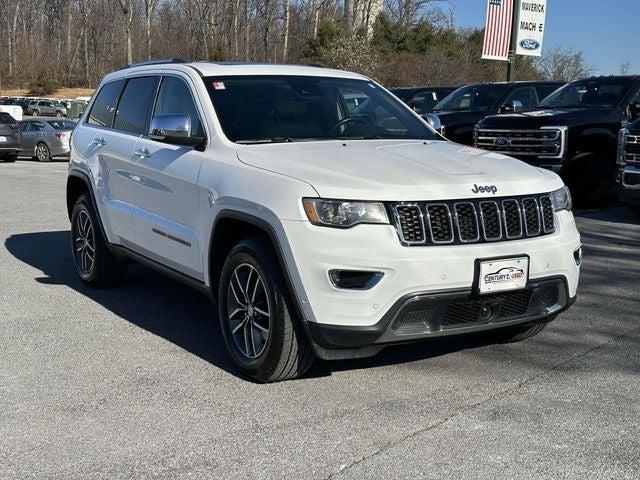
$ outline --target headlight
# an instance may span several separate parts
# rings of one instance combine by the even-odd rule
[[[354,226],[358,224],[388,224],[389,221],[385,207],[382,203],[374,202],[358,202],[334,200],[329,200],[314,198],[303,199],[304,210],[311,224],[339,228],[346,228]]]
[[[562,188],[551,193],[551,198],[554,211],[558,211],[563,210],[572,211],[572,200],[570,192],[568,187],[564,186]]]
[[[625,151],[625,146],[629,132],[629,130],[625,128],[620,130],[618,138],[618,147],[617,164],[621,166],[626,166]]]

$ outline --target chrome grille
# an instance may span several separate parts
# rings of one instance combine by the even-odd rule
[[[425,245],[458,244],[513,240],[545,235],[555,232],[554,214],[550,196],[546,194],[506,198],[453,201],[434,203],[429,202],[403,203],[389,205],[401,243],[412,246]]]
[[[640,166],[640,135],[628,135],[625,145],[625,163],[634,166]]]
[[[522,202],[524,218],[525,232],[527,236],[535,236],[539,234],[541,230],[540,210],[539,209],[537,200],[534,198],[524,198]]]
[[[564,139],[565,131],[559,128],[531,130],[504,130],[482,129],[475,129],[474,136],[474,145],[479,148],[511,155],[520,156],[536,156],[550,158],[561,158],[564,154],[564,147],[565,143]]]

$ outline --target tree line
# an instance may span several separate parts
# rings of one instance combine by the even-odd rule
[[[457,85],[477,81],[504,80],[505,63],[481,60],[483,29],[457,29],[447,0],[0,0],[0,87],[31,87],[42,91],[60,87],[92,87],[108,72],[134,62],[148,59],[177,57],[192,60],[298,63],[317,63],[364,73],[389,86],[426,84]],[[518,56],[516,70],[519,79],[552,78],[567,80],[590,71],[580,52],[558,50],[555,57],[542,62]]]

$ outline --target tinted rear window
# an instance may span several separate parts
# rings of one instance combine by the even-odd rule
[[[124,131],[135,134],[143,134],[147,118],[155,92],[157,77],[141,77],[139,78],[133,78],[128,80],[119,102],[113,126],[114,129]]]
[[[118,96],[122,84],[122,80],[118,80],[104,85],[101,89],[93,105],[88,118],[88,123],[94,125],[110,127],[112,122]]]
[[[54,121],[48,121],[47,123],[57,130],[70,130],[74,128],[75,126],[75,122],[67,120],[56,120]]]
[[[16,123],[16,121],[12,116],[7,113],[3,112],[0,112],[0,124],[11,124]]]

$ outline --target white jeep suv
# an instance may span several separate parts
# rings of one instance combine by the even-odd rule
[[[357,74],[314,67],[169,61],[129,67],[105,76],[73,134],[66,199],[72,226],[72,249],[77,273],[87,285],[102,287],[121,282],[128,262],[141,262],[185,282],[215,299],[225,344],[240,371],[264,383],[303,375],[316,356],[326,359],[372,356],[386,345],[489,330],[497,341],[517,341],[535,334],[575,301],[581,260],[580,238],[572,216],[570,195],[558,176],[511,158],[446,141],[410,109],[374,81]]]

